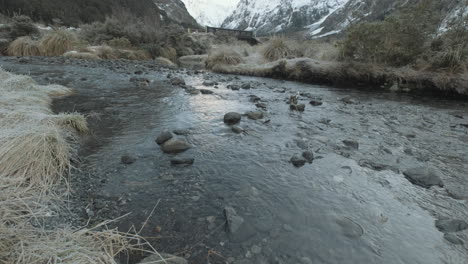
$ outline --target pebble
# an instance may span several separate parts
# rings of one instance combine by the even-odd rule
[[[307,161],[306,159],[301,156],[297,155],[294,155],[290,160],[291,163],[296,167],[301,167],[305,165]]]
[[[135,161],[136,163],[136,158],[128,155],[125,155],[121,157],[121,162],[124,164],[129,165],[134,163]]]
[[[443,183],[441,179],[441,173],[437,170],[433,168],[423,167],[417,167],[415,168],[409,169],[404,171],[403,174],[411,183],[425,188],[428,188],[432,186],[438,186],[436,185],[443,187]]]
[[[161,145],[169,140],[173,138],[173,136],[171,132],[167,131],[163,131],[156,139],[156,143],[159,145]]]
[[[463,230],[468,229],[468,224],[466,221],[457,219],[440,219],[435,222],[435,225],[439,231],[446,233],[453,232],[458,232]]]

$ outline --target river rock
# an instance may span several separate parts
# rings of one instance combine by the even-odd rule
[[[233,132],[239,134],[244,132],[246,131],[242,128],[238,126],[233,126],[232,129]]]
[[[302,153],[302,157],[309,163],[312,163],[314,159],[314,155],[312,151],[305,151]]]
[[[245,83],[241,85],[242,90],[243,89],[247,89],[245,90],[250,89],[251,89],[251,85],[249,83]]]
[[[442,187],[443,183],[441,179],[441,173],[437,170],[433,168],[423,167],[418,167],[416,168],[408,169],[403,172],[404,176],[412,183],[419,186],[426,188],[437,185]]]
[[[160,253],[162,254],[155,254],[145,258],[139,263],[142,264],[159,263],[176,264],[188,264],[188,262],[186,259],[172,255],[168,254]]]
[[[319,106],[323,105],[323,102],[322,101],[313,99],[313,101],[312,99],[309,103],[313,106]]]
[[[211,80],[207,80],[203,82],[203,85],[206,86],[215,86],[217,83]]]
[[[180,139],[171,139],[162,144],[161,147],[163,152],[171,154],[176,153],[180,153],[185,151],[191,148],[192,146],[185,141]]]
[[[291,163],[296,167],[301,167],[305,165],[307,161],[304,157],[298,155],[294,155],[290,160]]]
[[[261,101],[261,98],[255,95],[250,95],[249,98],[250,98],[249,101],[255,103]]]
[[[183,79],[179,77],[175,77],[170,79],[170,83],[173,85],[182,86],[186,84],[184,79]]]
[[[194,158],[173,158],[175,159],[171,159],[170,161],[172,165],[193,165],[194,163]]]
[[[196,95],[200,94],[200,90],[197,89],[193,87],[187,87],[186,89],[187,93],[191,94],[192,95]]]
[[[213,94],[214,92],[210,90],[206,89],[200,89],[200,92],[205,95],[209,94]]]
[[[236,211],[233,207],[228,206],[224,208],[224,214],[226,221],[226,230],[230,233],[235,233],[240,227],[243,224],[244,220],[241,216],[238,215]]]
[[[445,233],[452,232],[458,232],[463,230],[468,229],[468,224],[466,221],[457,219],[439,219],[441,220],[436,220],[435,225],[439,230],[440,231]]]
[[[228,85],[227,88],[232,90],[235,91],[240,90],[240,87],[238,85],[232,84],[230,85]]]
[[[186,135],[190,134],[190,130],[184,129],[176,129],[178,130],[174,130],[173,133],[177,135]]]
[[[300,112],[304,112],[305,110],[305,104],[291,104],[290,107],[291,110],[299,111]]]
[[[247,115],[249,119],[256,120],[262,119],[264,116],[263,112],[257,111],[250,111],[252,112],[247,112]]]
[[[156,139],[156,143],[159,145],[160,145],[173,138],[173,134],[171,132],[167,131],[163,131]]]
[[[353,140],[343,140],[343,144],[348,147],[352,149],[358,150],[359,148],[359,143],[357,141]]]
[[[447,234],[444,234],[444,238],[451,243],[457,245],[463,245],[464,243],[463,241],[454,234],[449,233],[445,233]]]
[[[347,96],[339,100],[346,104],[358,104],[358,102],[350,96]]]
[[[264,109],[267,109],[267,104],[265,103],[259,102],[255,104],[256,106],[256,107]]]
[[[228,124],[229,125],[233,125],[239,123],[241,120],[241,114],[234,112],[230,112],[226,114],[225,113],[224,119],[224,123]]]
[[[124,164],[129,165],[134,163],[135,161],[136,163],[136,158],[128,155],[125,155],[121,157],[121,162]]]

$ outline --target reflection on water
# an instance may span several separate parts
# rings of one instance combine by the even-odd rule
[[[420,206],[430,207],[433,202],[430,192],[414,187],[397,171],[422,160],[404,155],[404,146],[419,148],[426,155],[433,156],[437,146],[451,147],[450,143],[438,137],[436,133],[450,129],[443,125],[447,109],[421,104],[411,105],[413,98],[401,96],[388,100],[389,94],[373,95],[372,99],[365,93],[353,92],[352,97],[360,103],[354,105],[344,104],[339,100],[351,92],[291,83],[283,83],[267,80],[266,85],[258,83],[257,90],[229,91],[222,83],[213,95],[187,96],[183,90],[172,90],[161,102],[152,102],[149,117],[129,119],[129,127],[140,127],[143,121],[152,125],[137,137],[128,133],[98,155],[116,152],[115,144],[126,150],[130,148],[142,157],[135,165],[120,168],[105,189],[117,195],[130,195],[133,199],[128,206],[138,213],[128,223],[144,218],[158,199],[163,200],[146,230],[146,235],[159,238],[153,241],[164,251],[175,252],[187,257],[194,263],[205,263],[210,251],[218,252],[223,261],[234,259],[240,263],[442,263],[447,252],[456,259],[463,259],[463,255],[444,241],[442,234],[434,228],[434,217]],[[192,167],[171,167],[168,161],[170,156],[162,154],[152,141],[154,136],[166,129],[190,129],[190,134],[183,137],[196,147],[178,156],[196,158]],[[231,110],[242,113],[258,109],[249,100],[249,95],[257,95],[268,105],[266,117],[271,122],[254,121],[244,117],[240,125],[248,132],[239,135],[232,132],[222,121],[223,115]],[[289,94],[271,92],[274,88],[283,88],[322,97],[325,103],[321,108],[308,106],[304,113],[290,112],[285,100]],[[240,229],[231,235],[224,231],[223,207],[232,205],[244,220]],[[300,153],[306,148],[315,152],[316,161],[301,168],[295,168],[288,162],[292,155]],[[357,164],[363,158],[397,167],[396,172],[389,170],[379,172]],[[348,150],[340,141],[355,138],[360,144],[359,151]],[[418,126],[421,115],[435,121],[433,131]],[[418,142],[409,142],[403,135],[412,133],[423,135]],[[201,79],[192,78],[190,82],[196,87],[200,87]],[[153,226],[162,226],[160,234],[154,231]]]

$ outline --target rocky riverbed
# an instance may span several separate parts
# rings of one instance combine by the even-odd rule
[[[64,221],[79,225],[90,224],[130,214],[116,223],[123,231],[143,227],[142,233],[158,250],[182,257],[194,263],[467,263],[468,256],[468,101],[312,85],[274,80],[215,74],[203,71],[164,68],[150,62],[69,60],[62,58],[26,58],[0,57],[0,66],[15,73],[29,74],[41,84],[56,83],[73,88],[75,95],[54,102],[54,111],[75,111],[87,114],[93,133],[83,139],[80,155],[82,162],[71,178],[70,213],[64,213]],[[130,263],[137,263],[144,256],[131,256]]]

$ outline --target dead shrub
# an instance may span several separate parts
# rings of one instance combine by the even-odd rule
[[[238,53],[234,51],[224,50],[219,50],[221,51],[216,51],[208,56],[208,57],[205,62],[205,65],[207,69],[212,69],[217,66],[220,65],[235,65],[239,64],[243,62],[242,56]]]
[[[39,56],[41,55],[41,51],[39,43],[28,36],[24,37],[22,37],[18,38],[11,43],[8,47],[7,52],[8,55],[13,56]]]
[[[287,58],[293,55],[293,51],[291,49],[287,44],[285,38],[275,37],[269,41],[264,49],[263,54],[264,58],[268,60],[269,61],[275,61],[283,58]]]
[[[59,30],[48,34],[43,37],[40,41],[40,46],[42,53],[42,55],[47,56],[61,56],[66,52],[72,50],[73,46],[77,39],[74,34],[64,30]]]

